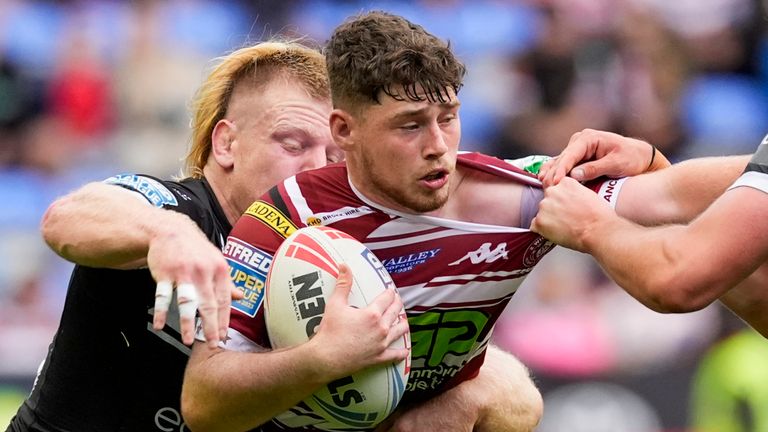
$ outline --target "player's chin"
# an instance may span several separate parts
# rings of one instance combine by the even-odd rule
[[[405,206],[418,213],[427,213],[432,212],[438,210],[444,206],[447,201],[447,194],[443,194],[446,196],[436,196],[438,195],[420,197],[419,199],[415,199]]]

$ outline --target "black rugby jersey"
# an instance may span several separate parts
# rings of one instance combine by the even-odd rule
[[[190,351],[181,341],[175,297],[171,304],[165,329],[159,332],[152,330],[155,283],[148,269],[124,270],[93,268],[77,265],[72,274],[59,327],[29,397],[23,404],[9,426],[6,432],[37,431],[53,432],[66,431],[88,432],[129,431],[188,431],[181,417],[180,398],[183,375]],[[164,181],[148,176],[129,174],[112,177],[106,181],[140,193],[153,205],[184,213],[194,220],[211,241],[220,247],[232,228],[206,180],[188,179],[178,182]]]

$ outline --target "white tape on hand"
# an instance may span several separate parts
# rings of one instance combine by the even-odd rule
[[[164,312],[168,310],[171,301],[173,289],[173,285],[171,281],[159,281],[157,285],[155,297],[155,303],[154,307],[156,312]]]
[[[190,283],[182,283],[177,285],[177,295],[180,317],[185,318],[183,317],[194,319],[195,317],[198,306],[198,298],[195,285]]]

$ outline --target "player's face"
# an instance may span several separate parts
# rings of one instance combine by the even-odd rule
[[[349,168],[357,172],[356,185],[366,196],[392,209],[424,213],[438,210],[447,202],[456,165],[457,153],[460,139],[459,102],[455,93],[450,92],[451,99],[444,103],[414,102],[409,100],[399,101],[384,94],[380,96],[381,104],[375,104],[365,109],[353,126],[357,130],[353,131],[354,150],[347,155]]]
[[[241,107],[234,106],[232,111],[236,111],[236,140],[239,146],[236,150],[234,180],[237,193],[233,195],[240,201],[238,207],[243,210],[270,188],[284,179],[302,171],[321,167],[330,162],[343,160],[343,153],[333,141],[328,124],[331,105],[330,100],[320,100],[310,97],[298,83],[276,80],[240,101]]]

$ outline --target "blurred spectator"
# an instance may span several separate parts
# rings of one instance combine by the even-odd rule
[[[703,356],[694,376],[692,394],[691,424],[697,432],[743,432],[768,430],[768,370],[765,366],[765,360],[768,356],[768,341],[759,334],[750,328],[744,328],[743,323],[738,329],[727,335]]]

